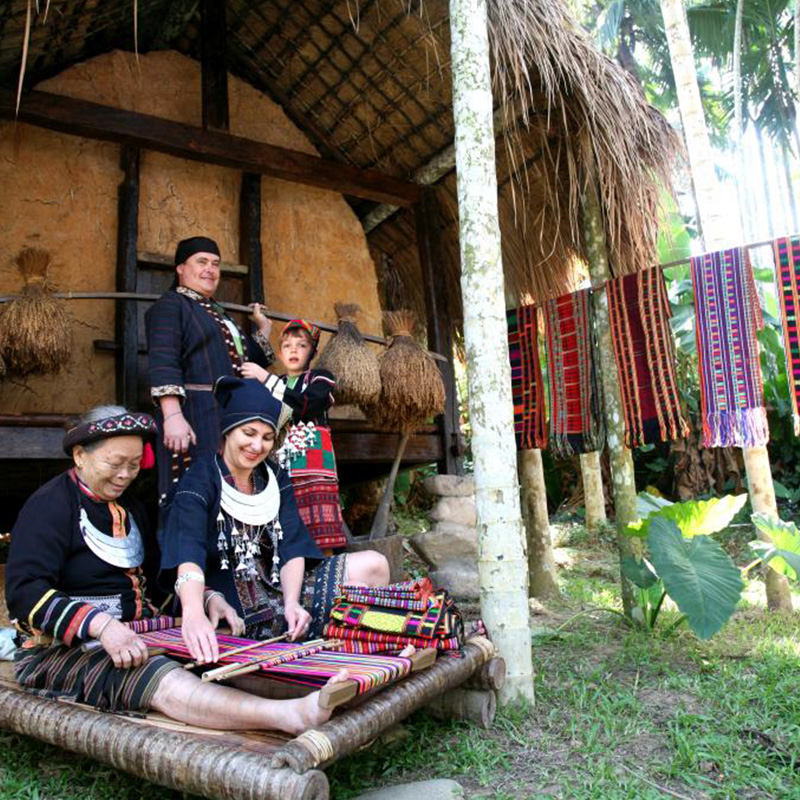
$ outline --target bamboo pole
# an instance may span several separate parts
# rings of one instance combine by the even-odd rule
[[[607,521],[605,506],[605,499],[599,450],[594,452],[583,453],[579,455],[584,495],[586,518],[586,527],[589,532],[594,533]]]
[[[607,293],[604,286],[593,294],[596,330],[603,391],[607,443],[610,457],[620,571],[621,592],[624,612],[630,618],[635,618],[634,587],[622,574],[621,563],[624,556],[633,551],[631,539],[624,532],[627,525],[636,519],[636,490],[632,454],[624,443],[624,417],[617,371],[613,353]],[[593,283],[603,284],[611,278],[602,212],[594,185],[589,183],[583,199],[584,232],[586,241],[589,272]]]
[[[534,700],[533,673],[529,623],[527,562],[519,499],[504,294],[504,282],[499,219],[487,13],[486,0],[450,0],[451,54],[463,312],[475,476],[481,615],[507,665],[508,677],[500,697],[501,702]]]
[[[434,698],[426,707],[426,711],[435,718],[443,720],[453,720],[469,722],[478,727],[487,730],[491,728],[494,720],[497,708],[497,701],[495,692],[490,690],[478,690],[459,688],[454,688]]]
[[[299,773],[322,767],[356,751],[379,735],[382,731],[399,722],[417,709],[425,707],[433,698],[447,690],[461,685],[495,655],[494,645],[483,637],[472,637],[464,647],[461,658],[440,657],[432,667],[417,673],[372,697],[369,702],[347,710],[317,728],[290,741],[273,755],[270,765],[275,769],[289,767]]]
[[[0,686],[0,727],[94,759],[115,768],[129,772],[145,780],[177,791],[219,800],[329,800],[328,781],[323,772],[312,770],[300,775],[289,769],[271,767],[264,756],[222,743],[219,738],[209,739],[131,722],[117,715],[105,714],[35,696],[25,692]]]

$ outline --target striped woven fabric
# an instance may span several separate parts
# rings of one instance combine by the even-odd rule
[[[590,290],[586,289],[548,301],[545,306],[548,378],[549,412],[548,441],[553,455],[566,459],[574,454],[602,449],[604,441],[604,427],[602,417],[602,403],[597,366]]]
[[[691,264],[696,314],[698,359],[704,447],[747,447],[766,446],[769,434],[763,392],[756,332],[762,325],[761,315],[749,260],[740,247],[694,257]]]
[[[774,252],[780,299],[784,337],[784,346],[791,399],[795,434],[800,436],[800,258],[800,236],[778,238],[774,243]]]
[[[164,615],[150,618],[129,621],[122,623],[138,634],[168,629],[176,627],[176,618]]]
[[[545,412],[542,379],[538,345],[538,316],[536,307],[528,305],[507,311],[508,338],[514,412],[514,426],[518,450],[541,448],[546,446]]]
[[[675,366],[675,346],[670,324],[671,312],[664,278],[659,267],[611,280],[606,284],[613,346],[618,373],[625,420],[626,446],[631,447],[662,441],[669,441],[686,436],[690,432],[681,410]]]
[[[383,633],[353,628],[331,622],[324,627],[324,636],[339,639],[345,642],[343,649],[349,652],[352,646],[354,652],[383,652],[402,649],[407,646],[412,645],[419,649],[435,647],[440,650],[458,650],[460,646],[459,639],[455,636],[439,638],[433,640],[420,637]],[[356,643],[366,643],[369,647],[362,650],[356,648]]]
[[[392,584],[386,587],[342,586],[341,591],[341,597],[347,602],[378,605],[388,608],[401,609],[411,611],[425,611],[431,606],[441,602],[441,598],[434,594],[433,586],[429,578],[423,578],[416,581]]]

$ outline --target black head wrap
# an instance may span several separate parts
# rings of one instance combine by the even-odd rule
[[[157,427],[153,417],[145,413],[127,412],[119,415],[107,417],[91,422],[80,423],[68,429],[64,437],[62,444],[65,453],[71,456],[73,447],[112,437],[130,435],[138,436],[145,440],[152,439],[157,435]]]
[[[219,406],[221,434],[225,434],[231,430],[253,420],[259,420],[279,431],[286,420],[288,408],[269,391],[260,381],[229,376],[223,376],[216,381],[214,388],[214,395]]]
[[[216,242],[208,237],[197,236],[185,239],[179,242],[176,249],[174,263],[175,267],[184,263],[192,256],[200,252],[211,253],[221,258],[220,250]]]

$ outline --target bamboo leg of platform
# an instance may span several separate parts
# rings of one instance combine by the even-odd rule
[[[299,773],[319,767],[350,754],[376,737],[379,733],[430,702],[433,698],[449,689],[460,685],[485,663],[495,656],[494,646],[485,637],[474,637],[464,646],[462,658],[440,657],[432,667],[421,671],[375,695],[369,702],[335,716],[317,730],[309,731],[288,742],[273,755],[271,763],[273,768],[289,767]]]
[[[300,775],[289,769],[273,769],[264,756],[220,743],[129,722],[118,716],[102,714],[10,689],[0,687],[0,727],[79,753],[152,782],[175,790],[218,800],[329,800],[328,778],[321,772],[312,770]]]
[[[431,700],[426,706],[426,711],[438,719],[451,719],[470,722],[484,729],[490,729],[493,723],[497,708],[497,698],[495,692],[490,690],[478,690],[454,688]]]

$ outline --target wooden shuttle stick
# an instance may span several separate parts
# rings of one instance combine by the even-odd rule
[[[269,644],[285,640],[288,636],[288,633],[267,640],[259,641],[230,650],[220,654],[220,659],[258,648],[263,645]],[[183,665],[183,669],[189,670],[201,665],[194,661],[190,661]]]

